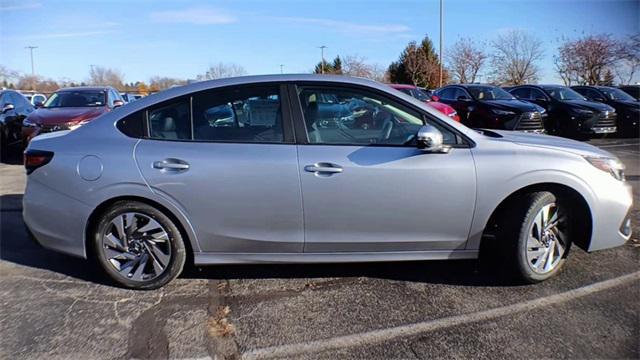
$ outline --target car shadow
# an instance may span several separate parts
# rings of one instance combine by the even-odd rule
[[[517,285],[504,280],[493,277],[482,271],[478,260],[449,260],[445,261],[378,262],[374,263],[341,263],[319,264],[271,264],[249,265],[219,265],[203,267],[194,267],[188,270],[183,274],[183,278],[214,279],[224,280],[229,279],[289,279],[312,278],[344,278],[365,277],[398,281],[402,281],[463,286],[480,286],[484,287]]]
[[[392,280],[467,286],[503,286],[511,284],[482,269],[479,260],[448,260],[446,261],[423,261],[401,262],[308,264],[280,264],[188,266],[180,277],[195,279],[266,279],[325,278],[329,277],[342,278],[365,277]],[[50,271],[83,280],[110,286],[115,286],[94,262],[58,253],[44,248],[30,239],[22,221],[22,195],[18,194],[0,195],[0,259],[19,265]]]
[[[18,146],[10,146],[7,152],[4,156],[0,156],[0,162],[9,165],[19,165],[23,163],[22,151],[21,150]]]

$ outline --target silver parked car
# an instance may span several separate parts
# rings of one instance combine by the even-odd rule
[[[465,259],[488,255],[525,283],[543,281],[560,271],[572,243],[590,251],[622,245],[631,236],[629,213],[632,201],[630,188],[624,181],[623,166],[612,154],[583,143],[550,136],[503,131],[478,131],[463,126],[419,101],[374,81],[339,76],[282,75],[231,78],[197,83],[163,91],[106,114],[80,128],[37,136],[24,154],[28,178],[24,199],[24,221],[38,242],[48,248],[81,257],[94,258],[115,281],[127,287],[143,289],[158,288],[178,276],[189,258],[197,265],[231,263],[293,263]]]

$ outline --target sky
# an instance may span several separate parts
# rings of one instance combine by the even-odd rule
[[[250,74],[279,73],[281,63],[285,73],[309,73],[320,60],[320,45],[326,46],[325,57],[330,60],[337,55],[357,55],[385,67],[397,58],[409,41],[419,41],[427,34],[438,48],[439,41],[439,0],[433,0],[324,0],[320,1],[286,0],[187,1],[183,0],[83,0],[0,0],[0,64],[23,73],[30,73],[31,69],[28,46],[34,46],[35,73],[49,78],[82,81],[88,77],[90,64],[119,69],[125,76],[126,82],[147,81],[152,75],[191,79],[205,72],[209,65],[221,62],[240,64]],[[526,30],[544,43],[545,57],[539,64],[542,69],[540,82],[560,82],[553,71],[553,56],[562,37],[574,38],[586,34],[608,33],[619,39],[640,30],[640,1],[613,0],[444,0],[444,51],[461,37],[487,42],[512,29]]]

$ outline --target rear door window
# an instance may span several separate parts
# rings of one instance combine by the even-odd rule
[[[194,140],[205,141],[269,143],[284,143],[282,105],[279,86],[250,87],[219,90],[219,89],[198,93],[193,96],[193,110]]]
[[[191,140],[191,134],[190,108],[188,99],[184,99],[159,106],[149,110],[148,117],[150,133],[150,138],[154,139],[173,140]]]

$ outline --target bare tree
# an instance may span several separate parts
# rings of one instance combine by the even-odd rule
[[[512,30],[498,36],[492,43],[493,51],[491,58],[494,79],[503,84],[517,85],[534,82],[538,80],[540,70],[536,63],[541,60],[544,54],[541,41],[526,32],[522,30]]]
[[[364,57],[356,55],[349,55],[342,58],[341,67],[342,73],[346,75],[366,78],[381,82],[385,81],[385,69],[378,64],[373,64],[367,63],[367,59]]]
[[[620,47],[619,52],[620,58],[614,70],[618,79],[621,84],[631,84],[635,76],[640,70],[640,33],[629,36],[628,40],[620,43]]]
[[[448,63],[451,74],[456,81],[460,83],[474,83],[479,72],[485,63],[488,56],[482,48],[473,43],[472,39],[464,38],[457,41],[448,52]]]
[[[598,35],[590,35],[574,40],[565,39],[558,49],[558,54],[555,58],[556,71],[566,85],[570,85],[574,83],[580,84],[597,85],[603,83],[605,75],[613,69],[622,57],[621,47],[621,43],[607,34],[602,34]]]
[[[16,71],[10,69],[3,65],[0,65],[0,81],[2,84],[0,86],[5,87],[9,87],[9,85],[13,85],[18,79],[20,74]]]
[[[92,66],[90,72],[89,76],[88,83],[92,85],[97,85],[112,86],[120,89],[123,85],[124,76],[122,72],[116,69],[113,69],[100,66]]]
[[[33,76],[29,74],[30,75],[23,75],[19,76],[17,82],[16,87],[19,89],[26,89],[38,91],[43,92],[52,92],[60,88],[60,85],[56,81],[42,77],[37,75]]]
[[[238,76],[246,75],[246,71],[241,65],[230,63],[223,63],[221,62],[213,65],[210,65],[205,74],[197,76],[198,80],[207,80],[223,78]]]
[[[167,77],[153,76],[149,81],[149,89],[153,92],[162,90],[177,86],[185,85],[188,81],[179,79]]]

